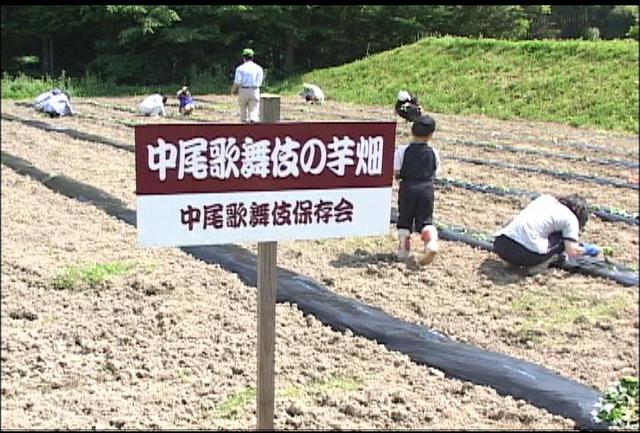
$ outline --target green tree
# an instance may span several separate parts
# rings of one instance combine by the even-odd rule
[[[447,33],[460,36],[467,36],[517,39],[526,37],[529,33],[530,21],[525,8],[522,6],[502,6],[504,5],[492,6],[483,5],[473,6],[465,5],[463,6],[451,6],[452,10],[451,18],[447,27]]]
[[[606,18],[614,6],[610,5],[561,5],[557,6],[552,6],[552,12],[553,18],[560,31],[558,37],[566,39],[581,38],[587,33],[587,29],[595,27],[600,29],[604,24]]]
[[[8,55],[8,62],[13,61],[16,53],[11,51],[11,47],[19,47],[22,51],[21,55],[33,55],[38,57],[42,74],[55,75],[56,69],[56,47],[65,43],[80,28],[79,11],[78,6],[18,6],[12,5],[8,6],[2,5],[2,24],[3,56]],[[3,69],[7,66],[3,58]],[[5,53],[5,43],[8,48]]]

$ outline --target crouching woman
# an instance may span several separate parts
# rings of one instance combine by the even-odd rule
[[[515,266],[525,268],[529,275],[534,275],[544,270],[554,263],[560,263],[566,260],[566,256],[597,255],[599,249],[592,245],[579,243],[579,234],[587,223],[589,216],[588,205],[584,199],[576,195],[566,196],[557,198],[551,195],[543,194],[534,200],[503,228],[496,232],[493,248],[494,252],[505,261]]]

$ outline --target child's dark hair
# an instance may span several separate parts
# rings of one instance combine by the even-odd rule
[[[573,195],[558,197],[558,201],[570,209],[576,216],[578,220],[579,225],[579,229],[582,230],[586,224],[589,218],[589,213],[590,213],[588,205],[585,199],[577,195],[573,194]]]

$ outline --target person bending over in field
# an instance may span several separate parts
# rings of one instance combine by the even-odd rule
[[[576,256],[585,255],[596,256],[599,252],[599,248],[594,245],[578,242],[580,232],[588,222],[589,214],[587,202],[579,196],[575,195],[556,197],[544,193],[531,202],[514,218],[503,228],[496,232],[493,248],[495,253],[505,261],[515,266],[525,268],[529,275],[534,275],[546,269],[552,264],[559,264],[565,261],[568,256]]]
[[[302,92],[299,95],[303,97],[307,103],[312,103],[321,104],[324,102],[325,98],[324,92],[317,85],[306,83],[304,83]]]
[[[38,111],[48,114],[51,118],[65,116],[71,116],[75,114],[70,100],[70,95],[66,92],[59,89],[53,89],[40,95],[39,95],[34,102],[34,108]]]
[[[36,97],[36,98],[33,105],[35,110],[38,111],[42,111],[45,102],[50,98],[56,95],[58,95],[62,93],[61,89],[55,88],[51,90],[43,93]]]
[[[147,96],[140,104],[139,107],[139,112],[147,116],[166,116],[165,106],[167,99],[167,97],[159,93],[158,93]]]
[[[179,113],[184,115],[188,115],[192,113],[195,107],[195,105],[190,92],[187,86],[183,86],[177,93],[177,97],[179,101]]]
[[[395,106],[395,111],[399,116],[408,121],[412,122],[418,117],[422,115],[422,109],[419,104],[417,96],[413,95],[406,91],[403,90],[399,91],[397,100]]]
[[[434,119],[427,115],[423,115],[414,119],[411,130],[413,138],[410,144],[401,146],[396,149],[394,157],[394,174],[399,181],[398,204],[399,214],[397,223],[398,237],[397,258],[406,259],[410,254],[410,243],[412,231],[420,233],[424,246],[424,253],[419,259],[419,264],[426,265],[432,262],[438,250],[438,232],[433,223],[434,199],[434,180],[440,169],[440,159],[437,150],[429,143],[435,130],[436,125]]]

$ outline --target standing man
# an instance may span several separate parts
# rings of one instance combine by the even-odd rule
[[[231,91],[232,94],[238,94],[238,102],[240,110],[240,122],[259,122],[259,109],[260,91],[263,81],[263,68],[253,61],[254,51],[249,48],[245,48],[242,52],[243,64],[236,68],[235,76]]]

